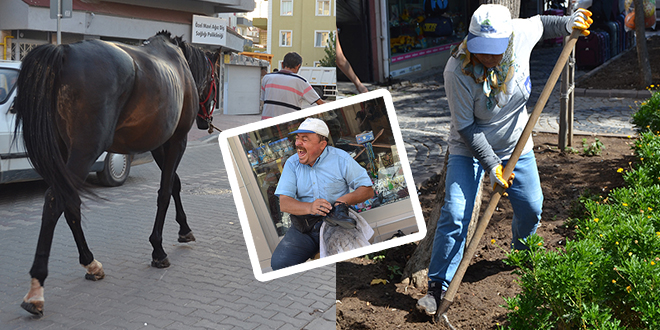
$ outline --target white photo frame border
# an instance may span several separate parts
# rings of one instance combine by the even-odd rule
[[[427,231],[410,166],[390,93],[385,88],[357,95],[294,112],[223,131],[219,135],[218,140],[237,210],[247,247],[250,261],[256,279],[263,282],[324,266],[420,240],[424,238]],[[228,139],[246,133],[304,118],[321,113],[372,100],[379,98],[383,98],[397,149],[404,152],[399,152],[400,162],[403,170],[418,231],[414,233],[334,255],[309,261],[282,269],[263,273],[261,269],[256,247],[239,187],[238,175],[235,171],[234,160],[229,144]]]

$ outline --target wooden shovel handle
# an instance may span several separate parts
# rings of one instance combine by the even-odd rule
[[[512,154],[509,159],[504,169],[502,177],[507,178],[512,174],[516,164],[549,97],[574,47],[577,40],[581,33],[579,30],[573,30],[560,55],[533,110]],[[436,313],[436,317],[445,313],[453,301],[465,273],[476,250],[501,197],[504,192],[504,188],[500,185],[496,185],[494,192],[484,213],[478,222],[472,239],[465,252],[460,264]]]

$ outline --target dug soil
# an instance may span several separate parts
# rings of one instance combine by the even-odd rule
[[[633,160],[631,146],[633,139],[619,137],[597,137],[604,145],[599,156],[585,156],[582,147],[582,137],[590,144],[594,142],[596,137],[575,136],[574,147],[579,153],[568,152],[562,153],[557,148],[557,134],[538,133],[534,135],[535,149],[544,196],[543,217],[537,233],[543,238],[548,249],[561,249],[574,233],[564,224],[568,217],[576,217],[578,197],[587,191],[592,194],[605,195],[613,188],[623,186],[622,175],[616,171],[620,168],[628,168]],[[400,272],[416,246],[415,242],[378,253],[370,258],[355,258],[337,264],[337,329],[442,329],[445,325],[437,325],[415,309],[416,301],[426,293],[424,289],[420,290],[401,284]],[[520,291],[513,268],[504,265],[505,251],[510,247],[512,210],[508,200],[503,197],[480,244],[480,248],[467,271],[455,300],[448,313],[451,324],[458,329],[496,329],[498,325],[507,325],[503,297],[513,297]],[[429,215],[432,209],[438,182],[431,180],[421,191],[420,200],[425,216]],[[490,198],[490,188],[484,191],[482,213]],[[372,279],[386,279],[388,284],[370,285]],[[496,244],[490,242],[494,239]]]
[[[614,89],[629,90],[633,89],[642,90],[649,86],[641,86],[639,82],[641,81],[636,46],[614,58],[600,67],[593,70],[592,74],[588,74],[577,80],[576,87],[592,89]],[[656,86],[660,86],[660,35],[655,35],[647,39],[647,47],[652,75],[652,83]]]

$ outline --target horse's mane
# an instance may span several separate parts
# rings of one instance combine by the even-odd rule
[[[208,67],[210,63],[203,51],[189,44],[183,40],[181,36],[175,36],[173,37],[169,31],[164,30],[157,33],[156,36],[162,36],[172,43],[180,47],[185,57],[199,92],[201,93],[210,76],[209,67]],[[212,61],[215,59],[209,59]]]

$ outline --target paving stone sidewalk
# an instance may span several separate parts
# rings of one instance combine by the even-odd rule
[[[450,115],[441,70],[430,70],[388,87],[368,85],[369,90],[387,87],[390,91],[405,144],[408,158],[417,187],[423,186],[428,179],[441,172],[446,149],[449,130]],[[588,90],[580,89],[576,91],[574,117],[574,134],[629,136],[635,134],[629,119],[635,108],[635,102],[639,102],[644,94],[610,91]],[[532,54],[531,64],[532,93],[528,102],[528,112],[532,111],[561,52],[561,47],[536,47]],[[557,133],[559,129],[560,95],[560,82],[557,82],[535,127],[535,131]],[[357,92],[351,83],[340,82],[339,91],[349,95]],[[586,71],[576,71],[577,79]]]

